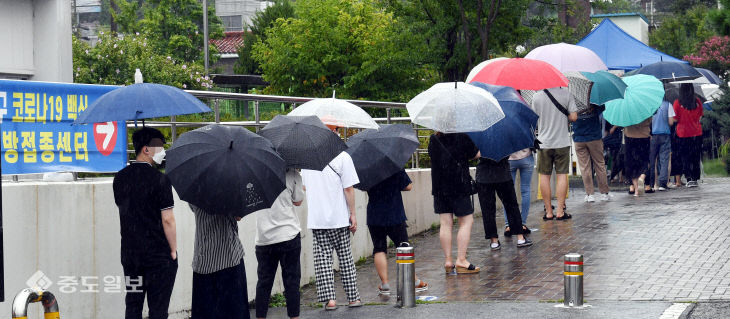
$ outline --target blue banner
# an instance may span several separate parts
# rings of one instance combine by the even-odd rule
[[[127,129],[124,121],[79,125],[71,125],[77,116],[102,95],[119,87],[110,86],[4,80],[0,80],[0,126],[2,137],[2,174],[21,174],[51,172],[116,172],[125,166],[127,161]]]

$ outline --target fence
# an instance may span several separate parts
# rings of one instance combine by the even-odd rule
[[[299,105],[309,101],[315,98],[266,95],[211,91],[187,90],[187,92],[207,103],[213,111],[212,121],[178,121],[174,115],[169,121],[145,121],[145,125],[153,127],[169,127],[171,131],[171,139],[173,143],[178,135],[178,128],[195,128],[213,124],[235,125],[254,128],[257,132],[270,121],[262,119],[261,103],[281,103],[288,107],[283,107],[281,111],[292,110]],[[360,107],[385,110],[385,117],[374,117],[375,121],[383,124],[408,123],[416,130],[419,140],[430,137],[423,134],[431,129],[424,128],[410,122],[410,117],[402,116],[405,110],[405,103],[361,100],[345,100]],[[237,121],[221,121],[221,110],[224,103],[230,108],[230,101],[246,103],[246,110],[243,114],[248,114],[249,103],[253,103],[253,120]],[[421,163],[419,155],[428,153],[426,148],[419,148],[413,153],[410,168],[421,168]],[[343,135],[346,141],[351,134],[358,130],[346,129]],[[127,124],[129,128],[134,128],[135,124],[131,123]],[[235,103],[237,107],[241,107],[240,103]],[[133,153],[131,149],[127,151]]]

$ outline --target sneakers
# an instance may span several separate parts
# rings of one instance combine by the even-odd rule
[[[524,240],[518,240],[517,245],[518,248],[521,248],[530,246],[534,243],[528,238],[526,236]]]
[[[690,188],[694,187],[698,187],[698,185],[697,181],[688,181],[686,185],[686,187]]]
[[[493,250],[493,251],[501,249],[501,244],[499,240],[495,243],[496,242],[492,242],[490,245],[491,250]]]
[[[612,194],[608,193],[604,194],[601,194],[599,198],[601,202],[602,201],[610,201],[614,196]]]
[[[674,183],[671,183],[666,186],[670,189],[675,189],[679,186]]]
[[[389,284],[385,283],[387,284],[381,284],[378,288],[378,294],[381,295],[389,295],[391,294],[391,290]]]
[[[593,195],[586,195],[584,199],[585,202],[595,202],[595,199]]]
[[[415,288],[415,292],[422,292],[428,290],[429,287],[428,283],[419,279],[419,280],[416,281]]]
[[[660,186],[655,189],[658,191],[665,191],[668,189],[664,186]]]

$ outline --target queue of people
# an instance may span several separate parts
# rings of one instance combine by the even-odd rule
[[[537,169],[544,206],[543,221],[571,219],[564,201],[567,195],[571,143],[574,141],[586,192],[585,202],[596,202],[593,182],[594,172],[598,181],[599,201],[610,201],[608,182],[620,172],[630,181],[629,194],[637,195],[680,186],[682,174],[686,177],[688,187],[696,187],[700,174],[702,103],[695,97],[692,84],[682,84],[679,99],[664,102],[655,115],[638,124],[622,128],[601,124],[601,106],[594,105],[578,114],[576,105],[566,89],[549,89],[536,93],[531,106],[539,116],[537,136],[542,146],[537,149],[524,149],[497,161],[480,157],[480,151],[465,133],[446,134],[438,132],[430,136],[428,151],[431,161],[433,207],[440,220],[439,238],[444,256],[445,273],[478,274],[481,269],[467,259],[474,216],[473,194],[479,197],[486,239],[494,251],[502,248],[496,224],[496,195],[503,202],[505,218],[504,237],[516,236],[518,249],[532,246],[526,223],[530,204],[530,184],[534,163],[533,151],[537,152]],[[318,300],[326,311],[337,309],[332,253],[336,252],[348,307],[363,306],[358,289],[356,268],[352,253],[351,236],[358,230],[354,186],[360,182],[352,158],[343,151],[322,170],[287,170],[285,188],[269,209],[257,212],[255,256],[258,262],[255,307],[256,318],[266,318],[275,273],[280,266],[288,317],[299,318],[301,270],[301,227],[295,208],[307,199],[307,226],[313,234],[313,256]],[[121,235],[121,259],[127,286],[125,318],[142,318],[143,302],[147,298],[150,319],[168,318],[168,308],[178,268],[176,230],[172,189],[169,179],[156,168],[165,157],[164,136],[156,129],[144,127],[132,135],[137,160],[116,174],[113,184],[115,202],[119,208]],[[193,259],[192,318],[249,318],[249,308],[243,246],[239,238],[238,223],[242,218],[205,211],[190,204],[196,226]],[[410,191],[414,185],[403,169],[368,190],[367,223],[372,240],[376,274],[381,278],[377,293],[389,296],[392,290],[387,269],[388,238],[397,245],[409,242],[402,191]],[[454,216],[458,224],[455,260],[452,252]],[[416,291],[428,290],[429,284],[416,276]],[[520,178],[521,208],[515,190],[515,182],[518,171]],[[470,176],[469,161],[478,160],[475,179]],[[551,188],[550,178],[554,171],[556,175],[555,189]],[[609,175],[604,153],[608,154],[611,164]],[[552,193],[557,195],[557,209],[552,203]],[[675,184],[669,183],[670,165]],[[569,128],[573,130],[571,142]]]

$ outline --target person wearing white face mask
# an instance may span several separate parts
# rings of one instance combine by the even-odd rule
[[[121,260],[127,285],[125,318],[142,318],[143,302],[147,296],[150,319],[168,318],[168,308],[178,266],[177,256],[176,225],[172,209],[174,204],[171,184],[167,176],[158,171],[154,166],[161,164],[165,156],[164,137],[160,131],[152,128],[144,127],[133,134],[132,138],[137,160],[117,173],[113,182],[115,202],[119,209],[121,240]]]

